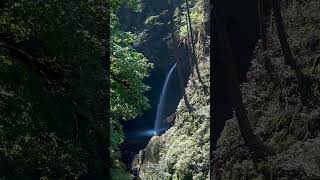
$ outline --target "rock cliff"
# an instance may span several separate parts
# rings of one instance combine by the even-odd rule
[[[210,102],[209,95],[204,93],[200,87],[200,83],[196,77],[191,76],[186,89],[186,92],[190,100],[190,104],[196,109],[192,112],[188,112],[182,99],[179,104],[173,126],[160,136],[153,136],[146,148],[140,151],[138,155],[136,156],[132,166],[133,170],[143,179],[147,180],[152,179],[162,180],[170,179],[197,179],[202,180],[208,178],[209,170],[210,126]],[[208,57],[199,63],[201,74],[206,84],[209,85],[209,72],[210,67]]]

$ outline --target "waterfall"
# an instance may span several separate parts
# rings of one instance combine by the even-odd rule
[[[171,68],[167,75],[161,92],[156,114],[154,128],[154,135],[157,135],[159,133],[159,129],[161,124],[160,123],[162,119],[163,107],[164,109],[166,93],[168,84],[173,71],[175,69],[176,65],[176,62]]]

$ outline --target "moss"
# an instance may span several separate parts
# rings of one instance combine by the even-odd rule
[[[266,179],[273,179],[273,176],[277,174],[278,174],[278,168],[273,164],[269,162],[261,162],[259,163],[258,163],[257,167],[259,171],[263,174]]]

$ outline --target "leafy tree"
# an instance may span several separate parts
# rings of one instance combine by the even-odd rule
[[[1,75],[0,84],[2,91],[6,94],[1,94],[3,107],[0,114],[2,131],[0,135],[3,139],[0,150],[1,157],[1,176],[10,179],[14,178],[31,179],[42,177],[59,178],[75,178],[88,174],[97,178],[106,177],[107,155],[107,148],[106,133],[108,129],[105,102],[107,85],[105,79],[105,71],[101,63],[106,55],[107,19],[106,2],[101,0],[92,2],[84,1],[75,2],[69,1],[43,1],[21,0],[19,1],[7,1],[2,8],[0,16],[1,62]]]
[[[114,13],[122,5],[128,4],[137,7],[136,1],[100,0],[90,1],[84,0],[76,1],[60,0],[62,1],[9,0],[0,4],[0,141],[0,177],[6,179],[36,179],[42,178],[67,179],[83,178],[96,179],[107,179],[108,159],[112,160],[113,173],[121,172],[118,177],[128,177],[119,163],[119,153],[118,146],[123,138],[119,118],[128,119],[136,116],[148,107],[147,100],[142,94],[149,88],[142,83],[142,79],[147,76],[151,66],[141,54],[135,52],[130,46],[134,39],[130,33],[122,33],[118,27]],[[108,18],[112,20],[111,28],[112,32],[111,43],[109,48],[108,28],[109,24]],[[111,65],[107,60],[108,48],[112,50]],[[108,150],[108,137],[112,141]],[[107,133],[110,126],[112,126],[110,135]],[[110,74],[110,85],[107,80]],[[110,97],[107,95],[110,88]],[[108,123],[111,116],[111,124]]]
[[[111,18],[111,48],[110,85],[111,85],[110,96],[111,130],[110,138],[111,142],[111,157],[112,167],[111,174],[113,179],[126,179],[124,168],[122,164],[119,160],[120,159],[119,146],[123,141],[123,134],[119,120],[122,119],[127,120],[136,117],[149,107],[148,101],[144,94],[144,92],[150,88],[143,83],[143,79],[149,75],[149,72],[152,67],[152,64],[148,63],[146,58],[141,54],[136,52],[131,46],[135,39],[131,33],[125,32],[121,32],[116,17],[112,13]]]

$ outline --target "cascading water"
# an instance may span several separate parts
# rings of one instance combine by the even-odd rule
[[[173,71],[175,69],[176,65],[175,63],[171,68],[166,77],[165,82],[162,89],[160,96],[160,99],[157,108],[156,116],[155,120],[154,129],[154,135],[158,135],[160,132],[159,133],[160,127],[160,123],[162,119],[162,115],[165,102],[166,92],[169,81]]]

